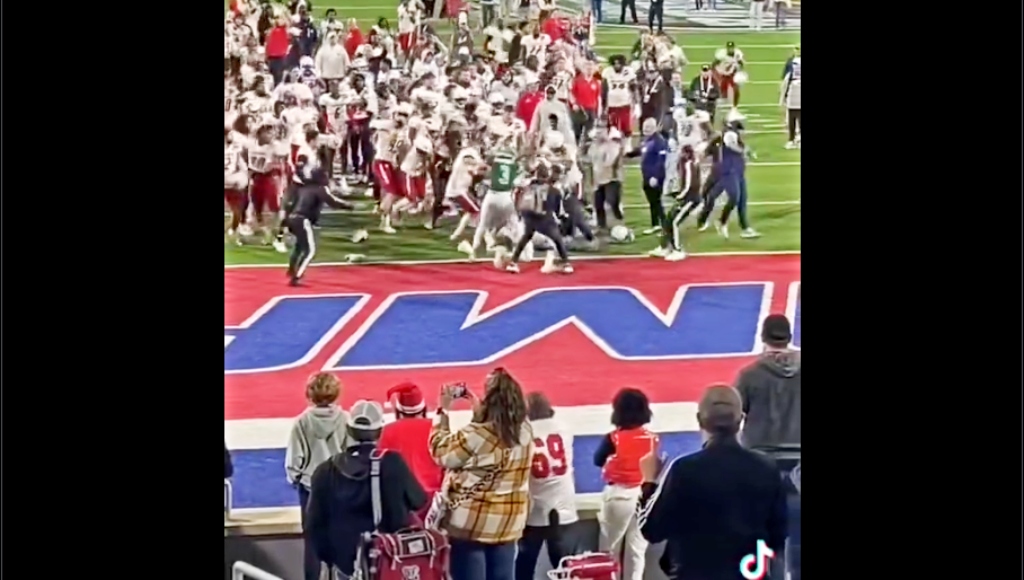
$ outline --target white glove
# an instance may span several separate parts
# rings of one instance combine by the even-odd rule
[[[658,183],[657,179],[653,177],[649,179],[649,183],[650,187],[657,187]]]

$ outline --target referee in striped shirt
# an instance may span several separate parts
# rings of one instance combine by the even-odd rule
[[[755,554],[761,540],[781,558],[785,545],[788,523],[786,492],[777,467],[771,459],[764,454],[744,448],[738,441],[739,428],[743,418],[741,397],[735,389],[726,385],[714,385],[706,390],[698,406],[698,422],[707,439],[703,448],[696,453],[674,459],[666,465],[657,451],[640,460],[644,481],[638,508],[638,522],[642,535],[651,543],[667,541],[662,567],[671,580],[741,580],[740,563],[748,554]]]

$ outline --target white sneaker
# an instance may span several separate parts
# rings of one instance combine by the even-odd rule
[[[760,237],[761,234],[752,228],[749,227],[741,231],[741,238],[746,238],[748,239]]]
[[[673,250],[666,255],[665,258],[666,261],[675,262],[683,260],[687,257],[686,253],[682,250]]]
[[[727,239],[729,238],[728,227],[727,225],[724,225],[717,221],[714,223],[716,230],[723,238]]]
[[[393,227],[389,226],[381,226],[380,229],[381,232],[387,234],[395,234],[398,232]]]
[[[561,270],[563,274],[571,274],[575,271],[572,265],[568,263],[566,263],[562,266]]]
[[[424,228],[428,230],[432,230],[434,229],[434,225],[429,221],[428,221],[424,223]]]
[[[226,234],[228,237],[232,237],[235,235],[236,231],[233,229],[228,229],[226,233]]]
[[[648,252],[648,256],[655,257],[663,257],[667,256],[669,252],[668,248],[660,246]]]
[[[238,229],[239,235],[244,236],[253,236],[254,232],[251,226],[247,224],[242,224]]]
[[[284,242],[280,240],[275,239],[272,245],[275,250],[280,253],[287,253],[287,248]]]
[[[475,260],[476,256],[471,243],[466,240],[462,240],[457,246],[457,250],[468,255],[470,260]]]
[[[651,235],[660,231],[661,231],[661,228],[657,227],[649,227],[651,228],[644,229],[642,232],[643,235]]]
[[[509,263],[504,268],[506,272],[513,273],[519,273],[520,271],[518,264],[514,263]]]
[[[795,149],[799,146],[798,145],[795,141],[788,141],[785,145],[785,149],[791,150]]]
[[[709,220],[699,227],[698,230],[699,232],[703,232],[707,230],[710,227],[712,220],[710,217]]]
[[[368,239],[369,235],[367,230],[361,229],[355,232],[352,237],[352,243],[360,243]]]

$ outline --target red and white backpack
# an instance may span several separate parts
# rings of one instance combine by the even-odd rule
[[[620,580],[620,568],[617,560],[607,553],[586,552],[582,554],[563,557],[555,568],[546,573],[551,580]]]
[[[376,531],[364,535],[363,541],[358,551],[352,580],[450,580],[450,547],[446,533],[419,527],[411,527],[391,534],[387,534]],[[379,526],[382,514],[381,497],[380,466],[382,454],[375,450],[371,458],[371,498],[375,529]]]

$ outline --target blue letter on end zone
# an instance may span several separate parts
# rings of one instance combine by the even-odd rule
[[[355,310],[366,297],[363,295],[342,295],[326,297],[286,297],[279,300],[246,327],[225,327],[225,335],[233,338],[225,348],[225,372],[229,374],[279,370],[304,363],[306,358],[315,355],[315,350],[322,341],[330,340],[333,330],[339,329],[346,315],[355,314]]]
[[[673,318],[667,320],[632,291],[621,288],[564,288],[543,290],[496,312],[473,316],[474,306],[481,295],[476,292],[441,294],[399,295],[339,360],[335,369],[407,367],[458,366],[491,362],[522,347],[570,321],[576,321],[602,349],[615,358],[638,360],[750,354],[757,343],[757,331],[766,289],[764,284],[697,286],[687,289]],[[395,337],[416,337],[414,346]]]

